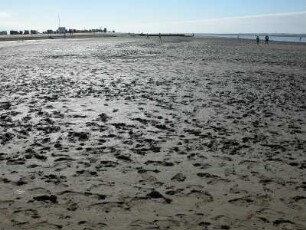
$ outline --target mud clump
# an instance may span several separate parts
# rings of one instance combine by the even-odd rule
[[[77,139],[79,141],[83,141],[83,142],[88,140],[90,136],[90,133],[86,132],[69,132],[68,134],[68,138],[73,141]]]

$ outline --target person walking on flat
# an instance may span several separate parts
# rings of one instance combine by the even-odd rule
[[[258,46],[260,42],[260,40],[259,36],[256,36],[256,42]]]
[[[162,43],[161,34],[160,32],[159,35],[159,42]]]
[[[265,44],[268,45],[269,43],[269,36],[267,34],[265,37]]]

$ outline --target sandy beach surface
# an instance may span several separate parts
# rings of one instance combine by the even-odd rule
[[[256,46],[254,41],[222,39],[166,38],[160,43],[158,39],[132,38],[90,38],[86,39],[70,39],[0,42],[0,230],[35,229],[41,230],[66,229],[80,230],[117,229],[141,230],[146,229],[210,230],[229,229],[249,230],[264,229],[306,230],[306,75],[306,46],[301,44],[279,43]]]

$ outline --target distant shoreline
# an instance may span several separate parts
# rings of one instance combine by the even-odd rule
[[[118,33],[77,33],[71,34],[67,33],[65,34],[44,34],[24,35],[0,35],[0,41],[13,41],[32,40],[51,39],[56,39],[77,38],[106,37],[118,37],[125,36],[128,34]]]
[[[123,37],[131,37],[146,38],[147,34],[131,33],[101,33],[76,33],[72,34],[66,33],[66,35],[62,34],[45,34],[23,35],[0,35],[0,42],[13,41],[25,41],[34,40],[71,39],[94,38],[100,38]],[[200,39],[221,39],[241,41],[252,41],[254,34],[239,34],[239,38],[237,34],[201,34],[199,33],[194,35],[189,33],[180,34],[162,33],[160,37],[180,37]],[[303,41],[277,40],[272,39],[279,36],[276,34],[270,34],[270,41],[274,43],[294,44],[301,45],[306,45],[306,35],[296,35],[294,36],[293,34],[286,36],[281,33],[279,37],[299,38],[299,36],[302,36]],[[153,34],[148,34],[149,37],[158,37],[160,33],[155,33]],[[259,34],[259,36],[264,36],[264,34]]]
[[[130,33],[77,33],[69,34],[71,33],[67,33],[65,34],[45,34],[23,35],[0,35],[0,41],[10,41],[31,40],[52,39],[84,38],[106,37],[128,37],[126,36],[133,37],[147,37],[145,36],[154,37],[159,36],[166,37],[164,36],[171,37],[193,37],[193,34],[189,34],[167,33],[160,34],[158,33],[145,34],[141,33],[142,34]]]

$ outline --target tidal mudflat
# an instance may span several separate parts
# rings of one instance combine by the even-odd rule
[[[0,42],[0,229],[72,229],[76,230],[105,229],[191,229],[195,230],[244,229],[252,230],[259,229],[306,229],[306,155],[306,46],[301,44],[279,43],[257,46],[251,41],[225,39],[163,38],[162,44],[156,39],[130,38],[91,38],[85,39],[71,39]]]

